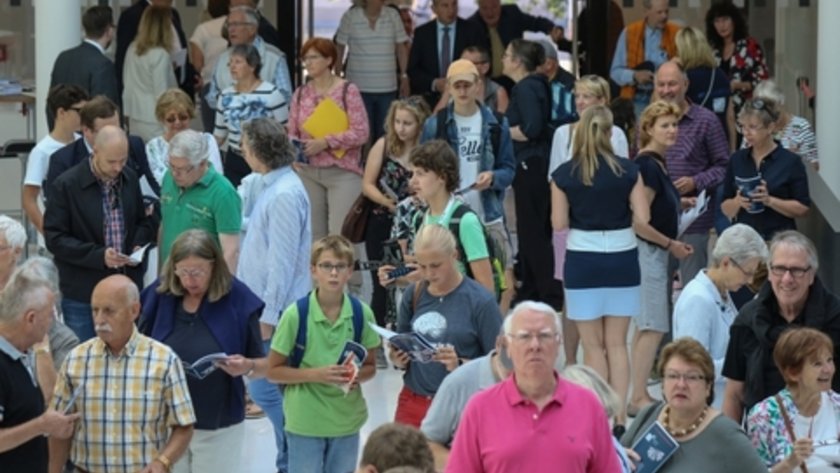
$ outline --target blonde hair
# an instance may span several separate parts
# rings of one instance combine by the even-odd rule
[[[621,403],[618,395],[606,381],[591,367],[579,364],[567,366],[562,373],[564,378],[573,383],[588,389],[595,393],[605,410],[609,419],[614,419],[621,410]]]
[[[620,175],[624,172],[615,157],[610,138],[610,134],[613,126],[612,113],[606,105],[597,105],[587,108],[582,114],[575,131],[572,149],[573,168],[578,170],[580,180],[587,186],[592,186],[594,176],[599,166],[599,158],[603,159],[615,175]]]
[[[195,107],[192,100],[184,91],[179,88],[172,88],[167,90],[158,98],[155,109],[155,116],[160,123],[164,121],[168,112],[173,110],[177,113],[182,112],[186,113],[192,120],[195,116]]]
[[[388,111],[384,125],[385,131],[385,153],[392,156],[401,156],[405,151],[409,144],[401,141],[394,129],[394,122],[397,110],[404,110],[410,113],[417,122],[418,126],[417,135],[413,144],[418,143],[424,123],[430,114],[429,108],[421,97],[417,96],[412,96],[407,98],[393,101]]]
[[[138,32],[134,42],[137,56],[141,56],[151,49],[159,47],[162,48],[168,52],[172,47],[173,42],[172,27],[172,16],[170,7],[151,5],[145,9],[138,28]]]
[[[675,39],[677,50],[677,55],[682,66],[685,70],[701,67],[717,68],[717,63],[712,50],[704,33],[699,29],[695,27],[685,27],[678,32]]]
[[[457,248],[455,237],[449,229],[437,224],[423,224],[417,234],[414,243],[415,252],[419,249],[435,251],[439,251],[446,254],[451,254],[456,258]]]
[[[596,96],[596,97],[604,99],[604,103],[607,104],[611,101],[609,84],[604,78],[593,74],[583,76],[575,82],[574,88],[576,91],[580,89],[584,90]]]
[[[675,104],[661,100],[657,100],[644,109],[639,122],[639,133],[640,147],[643,148],[649,144],[652,138],[649,130],[654,126],[659,118],[670,116],[679,117],[680,113],[679,107]]]
[[[352,266],[355,260],[354,252],[352,243],[344,237],[339,235],[329,235],[318,240],[312,245],[311,256],[311,265],[315,266],[325,252],[330,251],[339,259]]]

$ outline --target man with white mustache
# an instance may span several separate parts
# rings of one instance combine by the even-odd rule
[[[140,311],[139,292],[135,284],[124,275],[112,275],[99,282],[93,290],[91,301],[93,321],[97,336],[79,345],[70,352],[59,374],[51,404],[53,409],[60,412],[76,413],[81,416],[71,439],[50,438],[50,473],[62,473],[68,457],[75,467],[75,472],[168,473],[189,445],[196,420],[181,361],[169,347],[140,334],[134,325]]]

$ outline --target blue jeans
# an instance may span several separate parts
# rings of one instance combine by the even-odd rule
[[[277,450],[276,467],[279,472],[286,472],[297,471],[288,469],[288,453],[284,429],[285,423],[283,409],[283,397],[278,385],[269,382],[264,378],[251,380],[248,385],[248,390],[253,400],[266,414],[272,424],[274,431]],[[269,353],[271,340],[263,341],[265,353]]]
[[[370,142],[373,143],[384,134],[384,125],[387,114],[391,104],[397,97],[397,91],[385,93],[361,93],[362,99],[368,116],[370,131]]]
[[[61,302],[61,307],[65,325],[66,325],[74,332],[81,343],[96,336],[94,327],[91,304],[77,301],[67,298],[63,298]]]
[[[286,432],[289,446],[289,471],[296,473],[346,473],[355,471],[359,444],[359,433],[346,436],[328,438],[303,436]]]

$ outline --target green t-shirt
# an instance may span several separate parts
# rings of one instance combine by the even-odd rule
[[[360,388],[353,389],[346,396],[339,386],[316,383],[289,384],[285,387],[283,407],[285,416],[285,430],[298,435],[325,438],[339,437],[358,433],[368,418],[367,407]],[[309,368],[336,365],[346,341],[353,339],[352,309],[349,298],[345,296],[339,317],[333,324],[328,320],[321,309],[316,296],[313,290],[310,295],[306,348],[299,368]],[[288,357],[292,351],[297,335],[299,320],[296,303],[292,303],[283,313],[271,342],[271,350]],[[380,336],[368,325],[375,322],[373,312],[367,304],[362,303],[364,324],[360,343],[368,349],[381,346]]]
[[[169,172],[164,175],[161,191],[162,230],[160,246],[160,261],[165,262],[174,241],[182,232],[191,229],[203,229],[210,233],[219,244],[218,234],[239,234],[241,227],[241,199],[229,180],[209,166],[204,176],[191,187],[183,191],[177,185]]]
[[[471,262],[489,258],[489,251],[487,247],[481,222],[475,212],[468,212],[462,218],[459,227],[459,235],[455,235],[460,241],[466,255],[466,261]],[[455,201],[454,205],[448,206],[444,213],[438,216],[433,216],[427,211],[423,217],[423,224],[437,224],[449,229],[450,221],[453,214],[457,207],[462,205],[460,201]],[[462,274],[467,274],[464,265],[459,261],[459,269]]]

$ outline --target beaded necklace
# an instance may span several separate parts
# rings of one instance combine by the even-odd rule
[[[685,429],[676,430],[671,428],[669,421],[670,413],[670,406],[666,405],[663,415],[663,424],[667,431],[674,437],[684,437],[694,432],[704,421],[708,410],[708,406],[706,406],[695,421]]]

